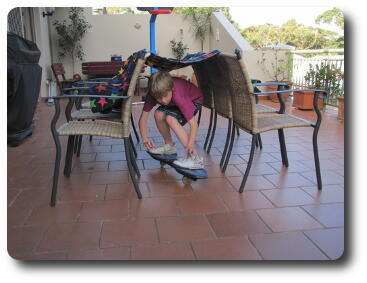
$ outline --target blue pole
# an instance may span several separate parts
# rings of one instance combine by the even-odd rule
[[[155,46],[155,23],[157,16],[156,14],[152,14],[150,20],[150,52],[154,54],[156,53]],[[156,72],[156,70],[155,68],[151,68],[151,74],[155,72]],[[154,8],[154,10],[157,10],[159,8]]]

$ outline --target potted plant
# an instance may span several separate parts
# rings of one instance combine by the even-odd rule
[[[265,51],[262,54],[261,60],[257,62],[262,66],[263,71],[270,77],[272,78],[272,81],[267,82],[280,82],[287,83],[291,88],[291,83],[289,80],[292,63],[290,53],[288,52],[285,53],[285,58],[281,58],[280,53],[279,55],[280,50],[274,48],[274,60],[271,61],[270,65],[266,64]],[[278,85],[270,85],[266,87],[266,91],[278,91]],[[269,94],[268,96],[271,101],[275,102],[279,102],[277,94]],[[286,101],[288,97],[288,93],[283,93],[282,96],[283,100]]]
[[[342,90],[340,83],[344,76],[342,72],[333,64],[329,64],[326,62],[321,62],[321,64],[314,67],[313,68],[311,64],[309,70],[304,77],[307,88],[312,89],[321,89],[328,90],[330,96],[335,96],[339,95]],[[304,110],[313,110],[313,99],[314,93],[309,91],[307,92],[301,91],[297,91],[293,93],[293,106],[299,109]],[[324,106],[324,100],[321,98],[319,98],[318,105],[321,110]]]

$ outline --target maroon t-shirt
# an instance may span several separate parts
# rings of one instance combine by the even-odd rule
[[[201,104],[203,103],[203,96],[200,90],[196,86],[189,82],[183,79],[177,78],[173,78],[173,84],[172,97],[171,101],[168,106],[177,106],[187,121],[189,121],[193,118],[195,109],[196,109],[193,103],[194,102]],[[158,103],[155,98],[148,94],[144,104],[143,111],[150,112],[153,107]]]

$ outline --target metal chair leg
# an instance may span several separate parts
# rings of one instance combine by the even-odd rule
[[[82,141],[83,137],[81,134],[79,137],[77,148],[77,157],[80,157],[81,148],[82,146]]]
[[[240,187],[239,192],[242,193],[243,191],[248,177],[251,167],[254,155],[255,145],[257,137],[256,136],[258,135],[254,134],[256,135],[252,135],[251,149],[249,159],[248,161],[246,170],[242,181]]]
[[[66,155],[65,162],[64,171],[64,175],[68,177],[70,176],[72,166],[73,150],[75,143],[75,136],[69,136],[68,138],[68,142]]]
[[[227,136],[225,145],[222,155],[220,163],[220,166],[221,168],[225,159],[228,148],[229,143],[231,135],[231,130],[233,122],[232,118],[231,118],[229,119],[228,120],[228,125]]]
[[[236,127],[233,122],[232,129],[230,143],[227,154],[224,165],[222,168],[222,170],[223,174],[226,170],[231,154],[231,153],[233,146],[235,134],[235,129]]]
[[[319,128],[317,126],[314,130],[313,135],[313,147],[315,164],[316,174],[317,180],[318,190],[322,190],[322,182],[320,166],[319,156],[318,151],[318,147],[317,140],[318,132]]]
[[[284,130],[282,129],[278,129],[278,133],[280,146],[281,152],[282,162],[285,167],[288,167],[289,165],[287,155],[286,145],[285,143]]]
[[[258,137],[257,137],[259,144],[261,150],[263,147],[262,143],[261,136],[260,134],[257,134]]]
[[[210,153],[211,148],[214,138],[216,129],[217,119],[217,111],[214,110],[214,122],[212,131],[209,145],[207,151],[207,153]]]
[[[198,123],[197,121],[199,127],[200,124],[202,112],[202,109],[200,108],[198,116]]]
[[[131,114],[131,122],[133,129],[133,130],[135,134],[136,139],[139,144],[140,141],[139,136],[137,131],[135,125],[132,113]]]
[[[134,154],[134,158],[137,158],[137,153],[133,140],[131,135],[129,136],[130,144],[131,146]]]
[[[129,144],[130,144],[130,142],[129,138],[124,138],[124,143],[126,159],[129,172],[134,188],[139,199],[143,198],[138,185],[138,184],[136,180],[133,167],[132,162]]]
[[[132,139],[130,139],[129,150],[130,148],[129,152],[132,162],[133,167],[138,177],[142,176],[141,175],[138,167],[136,161],[136,155],[134,155],[134,152],[133,154],[135,148],[134,147],[133,143],[131,141]],[[131,138],[131,136],[129,137]]]
[[[61,145],[59,139],[58,134],[53,132],[53,135],[56,147],[56,153],[53,178],[52,188],[50,205],[54,207],[56,203],[57,191],[58,182],[60,165],[61,157]]]
[[[204,145],[204,150],[206,150],[207,144],[209,140],[209,137],[211,132],[213,120],[213,115],[214,109],[211,108],[210,111],[210,120],[208,129]]]

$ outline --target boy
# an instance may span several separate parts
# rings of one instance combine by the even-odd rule
[[[176,145],[173,143],[170,131],[172,129],[181,143],[184,147],[187,154],[187,158],[180,158],[174,162],[177,166],[192,169],[198,169],[203,168],[203,158],[199,157],[194,147],[198,126],[195,115],[201,108],[203,100],[203,96],[200,90],[196,86],[185,80],[176,78],[172,78],[168,72],[157,72],[152,74],[148,84],[148,93],[139,122],[139,126],[141,135],[145,149],[151,153],[156,154],[172,154],[177,153]],[[148,139],[147,132],[147,122],[149,113],[158,102],[160,105],[155,111],[154,116],[157,127],[164,140],[164,144],[157,147],[154,146],[153,142]],[[191,128],[188,136],[184,127],[187,122]]]

